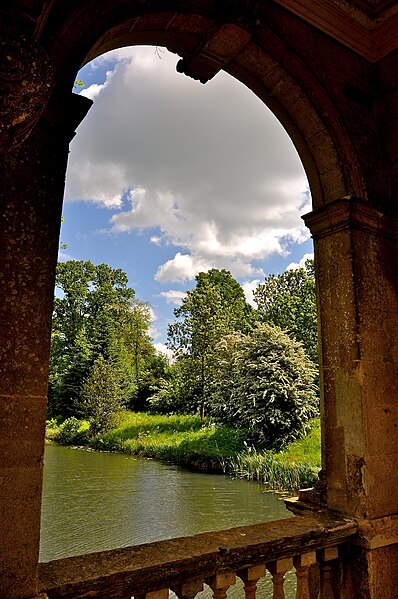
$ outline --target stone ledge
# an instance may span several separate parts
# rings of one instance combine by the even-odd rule
[[[352,518],[357,522],[358,526],[356,535],[350,539],[350,543],[357,545],[366,549],[377,549],[398,543],[398,514],[396,514],[376,519],[362,519]],[[324,515],[329,514],[330,518],[334,513],[329,511],[325,505],[317,502],[317,493],[311,494],[312,489],[307,489],[308,496],[302,497],[300,491],[300,497],[296,497],[286,498],[284,501],[288,509],[297,516],[310,517],[314,515]],[[338,519],[338,514],[333,515]],[[341,514],[340,518],[345,519]],[[351,519],[347,518],[348,522]]]
[[[155,591],[160,588],[171,588],[188,580],[199,579],[204,580],[221,572],[236,572],[244,568],[288,558],[338,545],[347,541],[356,533],[357,525],[354,520],[337,518],[329,514],[321,514],[287,519],[244,527],[235,528],[131,547],[57,560],[39,565],[40,592],[47,593],[49,599],[81,599],[89,597],[125,597]]]

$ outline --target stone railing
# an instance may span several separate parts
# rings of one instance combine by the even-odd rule
[[[255,599],[257,582],[267,576],[268,582],[256,596],[281,599],[285,598],[284,577],[289,570],[295,570],[295,590],[289,590],[289,597],[294,596],[298,599],[337,599],[340,595],[337,578],[341,575],[341,565],[348,546],[347,542],[356,532],[358,524],[348,519],[339,519],[327,514],[321,514],[314,516],[300,516],[279,521],[200,534],[192,537],[186,537],[48,562],[39,565],[40,591],[50,599],[166,599],[172,590],[179,599],[192,599],[207,585],[212,589],[214,599],[225,599],[228,588],[235,584],[237,576],[243,583],[242,595],[249,599]]]

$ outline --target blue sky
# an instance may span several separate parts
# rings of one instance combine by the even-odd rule
[[[307,180],[298,156],[288,136],[267,108],[251,91],[225,73],[220,73],[205,86],[174,71],[178,57],[164,50],[151,47],[124,48],[99,58],[82,69],[77,77],[85,83],[82,94],[94,99],[94,103],[72,143],[67,175],[61,239],[69,247],[61,252],[60,259],[89,260],[125,270],[139,300],[150,302],[153,312],[152,335],[159,348],[166,342],[168,322],[173,321],[173,311],[186,290],[193,287],[195,273],[212,268],[227,268],[243,286],[250,300],[250,290],[268,274],[280,272],[312,252],[312,242],[299,216],[311,210]]]

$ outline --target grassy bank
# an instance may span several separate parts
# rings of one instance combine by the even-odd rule
[[[280,452],[264,451],[258,451],[254,448],[248,447],[237,455],[229,458],[227,463],[226,470],[242,478],[260,481],[270,488],[276,490],[296,490],[313,486],[317,478],[317,474],[321,467],[320,442],[320,427],[319,418],[311,421],[311,429],[308,435],[289,445],[285,450]]]
[[[165,416],[126,412],[121,416],[118,425],[108,432],[94,437],[88,436],[89,426],[87,422],[72,419],[59,426],[52,420],[47,427],[47,438],[63,444],[80,445],[103,451],[116,451],[174,463],[187,467],[209,472],[222,472],[244,478],[260,481],[270,488],[281,490],[293,490],[312,485],[316,478],[316,473],[320,467],[320,445],[319,422],[314,421],[310,434],[303,439],[295,442],[282,453],[276,453],[269,451],[258,451],[246,445],[245,440],[246,436],[245,431],[219,426],[210,421],[202,421],[196,416]]]

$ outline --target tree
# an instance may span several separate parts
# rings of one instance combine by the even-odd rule
[[[121,373],[126,393],[133,397],[137,389],[140,373],[144,366],[145,357],[154,354],[148,333],[150,322],[149,307],[136,299],[134,290],[128,286],[127,275],[120,269],[113,269],[105,264],[95,265],[88,261],[69,261],[57,264],[56,282],[57,294],[54,303],[49,388],[49,412],[52,417],[58,415],[68,417],[76,415],[76,403],[79,399],[83,382],[87,377],[96,359],[101,355],[107,361],[111,361]]]
[[[77,407],[82,416],[90,421],[90,432],[94,435],[105,431],[112,427],[118,414],[122,409],[124,405],[124,394],[122,388],[120,373],[108,362],[100,355],[95,361],[89,375],[83,385],[80,398],[77,403]]]
[[[308,355],[314,363],[318,364],[318,343],[314,265],[313,260],[307,260],[304,268],[293,270],[288,270],[279,275],[270,275],[266,277],[264,283],[258,286],[254,293],[254,297],[258,307],[257,318],[263,322],[269,322],[282,328],[297,340],[302,343]]]
[[[164,414],[191,414],[197,412],[198,406],[198,402],[201,398],[200,379],[199,372],[200,364],[194,359],[186,355],[184,358],[179,360],[172,365],[169,370],[166,377],[158,381],[158,387],[149,399],[150,409],[152,412]]]
[[[251,309],[245,299],[243,290],[239,284],[232,276],[229,271],[213,269],[205,273],[199,273],[196,278],[196,287],[188,292],[180,307],[174,310],[175,317],[183,319],[170,325],[168,331],[168,346],[176,351],[177,361],[185,361],[188,371],[186,380],[190,390],[195,389],[196,402],[202,418],[208,397],[209,377],[212,354],[216,345],[224,335],[235,330],[243,330],[247,328],[251,313]]]
[[[292,340],[281,328],[265,323],[257,323],[249,334],[236,333],[223,338],[218,345],[215,354],[215,362],[216,366],[212,380],[212,411],[223,423],[247,429],[252,442],[264,447],[283,446],[305,433],[307,420],[317,414],[318,404],[314,384],[316,369],[299,342]]]
[[[132,402],[130,402],[130,407],[136,411],[144,411],[152,408],[152,397],[167,387],[172,376],[172,370],[167,358],[164,354],[154,352],[152,356],[148,357],[145,362],[144,367],[140,374],[140,382],[135,396]]]

